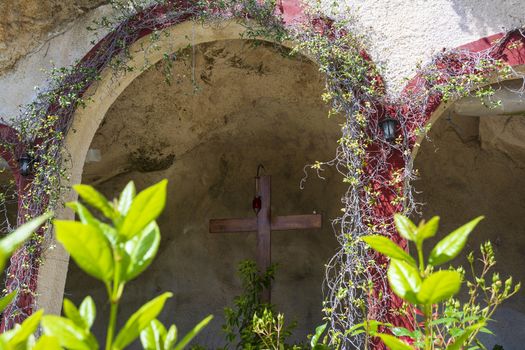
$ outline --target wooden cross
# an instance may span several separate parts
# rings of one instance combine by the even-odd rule
[[[310,229],[320,229],[322,226],[322,218],[321,214],[301,215],[279,216],[271,217],[271,176],[258,176],[256,179],[256,189],[258,189],[256,195],[261,198],[260,209],[256,217],[246,218],[212,219],[209,222],[209,233],[244,232],[257,231],[257,266],[261,272],[265,272],[271,265],[271,231]],[[270,288],[263,291],[262,300],[268,303],[271,299]]]

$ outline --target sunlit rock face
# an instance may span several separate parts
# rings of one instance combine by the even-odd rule
[[[463,255],[454,262],[466,264],[466,252],[479,249],[480,244],[488,240],[493,242],[498,263],[495,269],[504,277],[512,275],[516,281],[525,281],[525,268],[523,262],[525,258],[525,200],[525,115],[486,115],[485,107],[478,102],[478,112],[482,117],[475,116],[476,110],[473,106],[473,101],[469,100],[470,116],[456,114],[453,109],[435,124],[429,134],[431,142],[424,142],[414,163],[422,178],[414,183],[417,190],[422,191],[418,196],[418,200],[425,204],[422,208],[424,219],[436,215],[441,216],[441,232],[439,238],[478,215],[486,215],[484,219],[472,235]],[[520,349],[525,341],[525,336],[521,331],[525,326],[525,291],[521,291],[518,295],[509,300],[496,315],[497,322],[491,324],[497,337],[486,337],[489,349],[495,344],[501,344],[506,349]],[[514,103],[522,96],[511,96],[508,102],[518,108]],[[504,97],[501,101],[504,105],[507,101]],[[525,111],[525,105],[520,106]]]
[[[44,41],[54,36],[58,35],[65,30],[62,26],[66,23],[76,20],[79,16],[96,7],[108,2],[107,0],[22,0],[1,0],[0,6],[0,75],[7,69],[11,68],[20,58],[24,56]]]
[[[89,161],[84,167],[83,182],[93,184],[111,198],[117,194],[130,179],[141,189],[164,178],[169,179],[167,208],[159,220],[163,238],[157,259],[144,275],[129,285],[123,305],[121,319],[125,318],[143,302],[162,291],[171,290],[176,294],[161,317],[164,322],[176,322],[183,333],[206,315],[212,313],[217,317],[197,341],[205,347],[215,348],[224,342],[221,330],[223,307],[232,304],[233,297],[241,292],[236,270],[241,259],[255,259],[255,233],[208,234],[208,220],[212,218],[237,217],[254,217],[251,205],[254,192],[254,178],[258,164],[265,164],[263,174],[272,175],[272,215],[307,214],[314,212],[323,214],[323,230],[272,232],[272,258],[279,267],[273,289],[273,300],[289,322],[298,321],[294,340],[303,341],[322,320],[322,285],[326,263],[337,248],[331,224],[340,212],[340,199],[345,189],[340,177],[333,169],[327,168],[323,180],[304,167],[314,161],[331,159],[335,154],[340,120],[327,118],[327,110],[320,98],[324,83],[315,65],[302,57],[288,57],[286,52],[268,43],[255,47],[248,41],[234,40],[197,46],[194,53],[190,50],[178,53],[178,59],[173,63],[171,86],[165,83],[166,65],[160,64],[151,68],[130,85],[111,108],[92,142]],[[101,306],[99,318],[104,319],[108,311],[102,285],[88,278],[71,263],[65,295],[78,301],[87,293],[94,295]],[[309,175],[302,191],[299,186],[305,174]],[[102,325],[96,325],[96,333],[103,334]]]

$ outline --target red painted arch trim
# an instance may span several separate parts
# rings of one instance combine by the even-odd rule
[[[518,29],[505,33],[500,33],[481,38],[472,42],[462,45],[455,49],[462,50],[473,53],[479,53],[486,51],[493,59],[499,59],[513,67],[525,65],[525,39],[522,32]],[[419,120],[413,122],[421,126],[426,123],[441,104],[443,98],[437,97],[427,103],[425,113],[421,115]],[[414,88],[418,86],[421,88],[422,84],[418,83],[424,78],[420,75],[417,75],[404,86],[403,93],[415,92]],[[413,130],[418,125],[412,125]],[[401,109],[408,106],[400,106]]]
[[[18,160],[21,155],[25,152],[25,148],[19,141],[19,134],[15,129],[8,125],[0,123],[0,156],[7,162],[12,173],[15,179],[17,186],[17,192],[21,193],[25,183],[25,179],[21,176],[19,171]]]

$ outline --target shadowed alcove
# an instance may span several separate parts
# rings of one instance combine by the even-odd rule
[[[170,64],[162,62],[148,69],[127,88],[107,113],[92,142],[84,169],[82,182],[95,186],[109,198],[114,198],[130,179],[141,189],[165,178],[169,179],[167,207],[159,220],[162,239],[157,257],[146,273],[127,286],[119,320],[123,321],[144,302],[163,291],[175,292],[160,319],[167,324],[176,323],[182,334],[211,312],[216,317],[196,341],[207,348],[216,348],[225,342],[221,331],[223,307],[231,305],[234,296],[241,293],[237,264],[244,259],[255,259],[256,233],[208,234],[208,220],[212,218],[254,216],[250,203],[254,194],[254,178],[258,164],[265,164],[265,174],[272,175],[272,215],[307,214],[314,212],[323,214],[323,228],[319,230],[272,232],[272,260],[278,267],[271,300],[285,315],[288,322],[298,321],[294,339],[303,341],[322,320],[322,285],[325,264],[335,251],[337,245],[330,222],[340,213],[340,198],[346,188],[334,169],[326,169],[321,180],[311,171],[302,191],[299,184],[305,175],[303,168],[317,160],[327,160],[333,157],[339,133],[338,121],[326,118],[327,110],[320,98],[324,83],[317,67],[304,57],[290,57],[280,48],[264,43],[255,47],[251,41],[230,40],[203,44],[177,52]],[[78,303],[87,293],[93,295],[99,307],[95,333],[101,336],[109,309],[102,284],[85,275],[71,262],[66,283],[65,296]],[[170,84],[165,83],[166,73],[172,77]]]
[[[415,161],[415,167],[421,175],[420,181],[415,182],[415,188],[420,191],[417,199],[423,203],[423,218],[427,219],[438,214],[441,218],[439,238],[477,216],[484,215],[484,219],[471,235],[464,252],[453,263],[468,266],[466,258],[468,251],[479,250],[480,244],[490,239],[493,245],[497,262],[495,269],[505,279],[511,274],[516,281],[525,282],[525,227],[525,191],[525,99],[519,91],[523,81],[512,81],[493,86],[497,91],[492,101],[502,101],[502,107],[490,109],[482,105],[478,98],[470,97],[459,101],[453,106],[433,125],[429,135],[431,142],[423,142]],[[484,336],[489,349],[498,343],[506,349],[519,349],[525,341],[525,335],[521,331],[525,326],[525,292],[523,288],[519,293],[502,305],[495,315],[496,322],[491,325],[496,337]]]

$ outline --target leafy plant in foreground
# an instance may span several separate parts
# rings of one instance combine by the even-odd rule
[[[393,335],[378,332],[377,321],[371,321],[357,326],[353,331],[365,327],[369,335],[378,336],[391,350],[410,350],[414,348],[398,337],[408,337],[415,347],[427,350],[438,349],[459,350],[472,344],[477,344],[470,349],[485,348],[477,338],[479,331],[491,332],[485,327],[498,305],[519,291],[520,284],[514,285],[510,277],[503,283],[497,273],[492,274],[492,283],[487,283],[488,272],[496,263],[490,242],[485,243],[480,247],[482,268],[481,274],[476,274],[473,252],[468,257],[472,275],[472,281],[468,281],[469,301],[462,303],[453,297],[459,292],[465,273],[463,268],[451,268],[444,270],[435,269],[453,259],[463,250],[469,235],[483,217],[479,217],[457,229],[438,242],[431,251],[427,261],[424,257],[423,242],[438,233],[439,217],[434,217],[427,222],[423,221],[417,226],[405,216],[397,214],[394,219],[397,230],[402,237],[416,245],[417,261],[392,241],[381,235],[372,235],[363,238],[373,249],[391,258],[387,274],[390,286],[395,293],[415,309],[420,310],[423,316],[423,324],[416,324],[414,330],[396,327],[391,328]],[[371,322],[374,327],[370,329]]]
[[[166,301],[173,294],[168,292],[160,295],[146,303],[135,312],[117,333],[116,325],[119,303],[127,283],[138,276],[150,265],[156,254],[160,243],[160,230],[155,220],[161,213],[165,206],[167,181],[164,180],[137,194],[133,182],[129,183],[118,198],[110,202],[100,193],[90,186],[78,185],[74,187],[84,202],[100,212],[105,219],[100,221],[80,202],[67,203],[78,215],[80,221],[69,221],[55,220],[56,239],[64,246],[78,266],[88,274],[103,282],[106,288],[110,305],[110,313],[106,338],[105,350],[119,350],[125,348],[140,336],[143,347],[148,350],[180,350],[211,320],[211,316],[207,317],[177,344],[177,330],[173,324],[167,331],[156,318],[163,308]],[[99,348],[99,344],[90,330],[96,315],[96,308],[91,298],[87,296],[78,308],[67,298],[64,302],[64,317],[52,315],[43,316],[42,323],[45,341],[50,342],[46,349],[56,349],[93,350]]]

